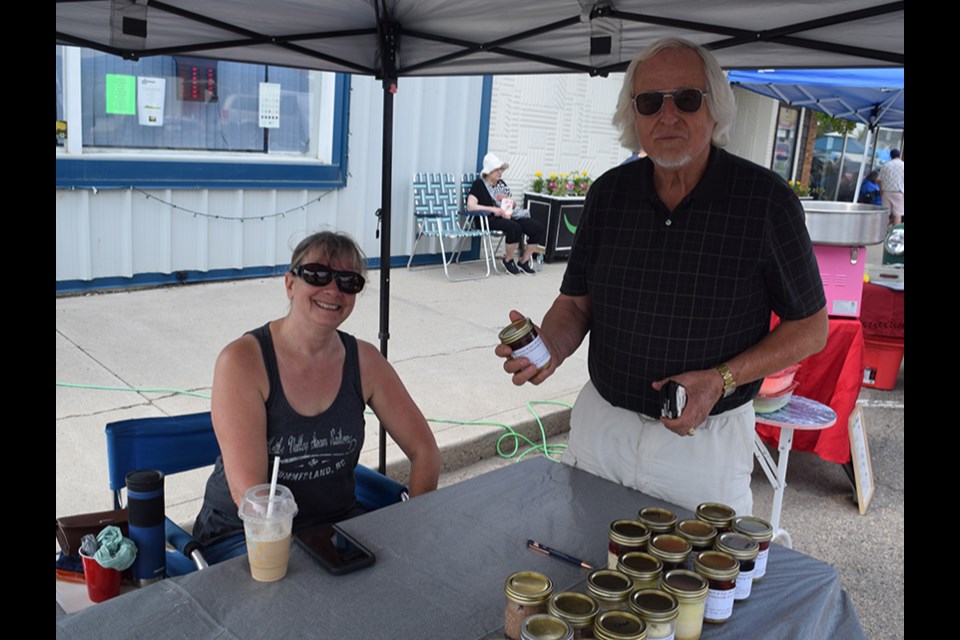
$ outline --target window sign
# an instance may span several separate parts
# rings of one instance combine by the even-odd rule
[[[165,86],[165,78],[139,77],[137,96],[139,124],[143,126],[163,126]]]
[[[105,110],[107,114],[122,115],[136,115],[136,90],[135,77],[131,75],[105,74]]]
[[[280,128],[280,97],[281,85],[277,83],[260,82],[259,85],[259,126],[262,128]]]

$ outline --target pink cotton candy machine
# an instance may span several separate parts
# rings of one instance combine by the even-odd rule
[[[820,271],[827,302],[827,311],[830,316],[859,318],[866,259],[866,245],[879,244],[885,240],[889,209],[880,206],[841,202],[803,201],[806,223]]]

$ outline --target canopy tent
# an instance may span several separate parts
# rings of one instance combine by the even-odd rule
[[[787,103],[793,106],[804,107],[822,112],[828,115],[866,124],[872,128],[878,126],[896,129],[904,129],[904,68],[857,69],[786,69],[750,71],[733,70],[729,74],[730,81],[746,89]]]
[[[386,357],[389,328],[393,98],[401,76],[571,73],[602,75],[624,70],[632,56],[654,40],[667,36],[685,37],[714,51],[725,68],[791,67],[883,67],[904,65],[904,3],[873,0],[835,0],[831,3],[763,0],[473,0],[468,2],[424,0],[56,0],[56,43],[94,48],[129,59],[155,55],[182,55],[371,75],[384,80],[380,330],[381,350]],[[381,432],[381,472],[385,466],[383,436]]]

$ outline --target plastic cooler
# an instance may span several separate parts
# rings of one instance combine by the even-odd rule
[[[859,318],[866,261],[866,247],[814,244],[813,249],[818,263],[826,297],[828,315],[833,316]]]
[[[864,336],[864,372],[862,386],[876,389],[889,390],[894,388],[904,353],[904,339],[878,336]]]

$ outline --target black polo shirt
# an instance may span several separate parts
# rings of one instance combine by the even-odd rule
[[[754,345],[768,333],[771,310],[787,321],[809,317],[825,306],[825,295],[799,200],[782,179],[773,172],[713,147],[704,177],[671,214],[658,198],[653,186],[653,163],[646,158],[612,169],[599,178],[589,190],[561,288],[562,294],[590,297],[591,319],[588,363],[590,377],[599,392],[610,404],[656,417],[660,415],[659,394],[649,385],[656,380],[689,371],[715,367]],[[731,397],[719,400],[711,413],[716,414],[753,400],[761,381],[739,386]]]

